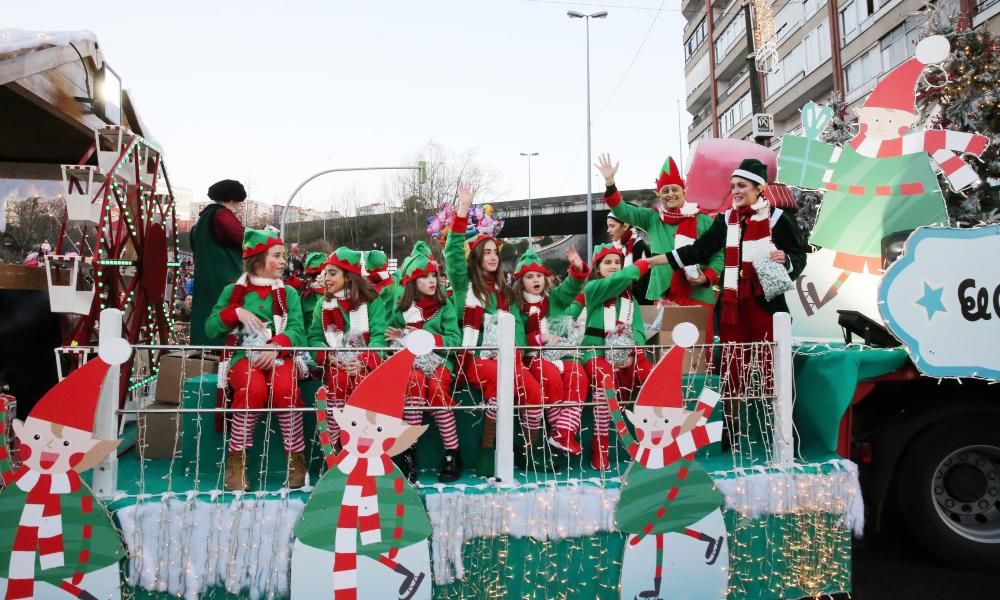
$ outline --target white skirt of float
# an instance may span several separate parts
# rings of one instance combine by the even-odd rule
[[[118,565],[114,564],[86,574],[78,587],[94,596],[102,600],[117,600],[121,599],[120,584],[120,571]],[[34,598],[42,600],[65,600],[73,596],[57,587],[47,583],[36,581],[34,588]],[[0,597],[5,597],[7,589],[7,578],[0,578]]]
[[[290,590],[292,598],[333,597],[333,573],[334,553],[305,545],[296,540],[293,546]],[[357,562],[358,598],[398,598],[403,577],[377,561],[360,555]],[[424,573],[424,577],[413,599],[418,600],[427,600],[431,598],[432,579],[429,542],[420,542],[401,549],[395,560],[415,574]]]
[[[826,303],[816,308],[815,303],[823,300],[843,271],[833,266],[835,252],[828,249],[822,249],[810,254],[806,267],[795,284],[795,288],[787,292],[785,296],[793,322],[793,337],[806,339],[843,342],[843,331],[838,322],[838,310],[855,310],[878,322],[882,322],[878,307],[878,287],[882,278],[881,274],[852,273],[836,293]]]
[[[681,533],[669,533],[664,535],[664,551],[663,574],[658,598],[666,600],[720,600],[726,598],[728,589],[729,558],[725,524],[719,508],[690,527],[715,538],[723,535],[723,545],[713,565],[706,565],[706,543]],[[628,535],[622,563],[620,599],[627,600],[638,598],[640,593],[654,588],[654,577],[656,565],[656,535],[648,536],[635,546],[630,544],[634,536]]]

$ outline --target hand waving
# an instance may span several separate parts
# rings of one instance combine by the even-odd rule
[[[458,185],[457,192],[459,203],[457,213],[460,217],[464,217],[468,215],[469,210],[472,205],[474,197],[474,191],[471,185],[466,182],[460,182]]]
[[[615,176],[619,168],[620,163],[616,162],[613,165],[609,154],[600,154],[598,162],[594,166],[598,169],[605,180],[606,185],[610,186],[615,184]]]

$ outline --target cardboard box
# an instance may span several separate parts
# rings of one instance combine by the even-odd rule
[[[135,446],[136,455],[146,459],[155,459],[172,458],[174,451],[181,453],[181,430],[178,426],[179,412],[166,413],[146,412],[138,412],[137,416],[139,437]],[[160,402],[153,402],[145,407],[152,410],[177,409],[176,404]]]
[[[661,330],[658,343],[664,346],[673,346],[672,331],[677,324],[687,322],[694,324],[699,332],[697,344],[701,345],[706,343],[706,329],[713,312],[712,307],[694,306],[668,306],[664,308]],[[711,353],[710,348],[695,347],[685,351],[685,355],[682,367],[682,373],[703,373],[707,371],[709,365]]]
[[[655,321],[657,316],[658,308],[656,305],[639,305],[640,312],[644,323],[647,327]],[[658,342],[659,337],[658,332],[655,332],[647,338],[647,343],[652,345],[660,343]]]
[[[194,351],[186,351],[182,352],[173,352],[160,356],[159,369],[156,385],[155,401],[176,405],[180,404],[184,380],[206,373],[216,373],[218,366],[218,357]]]

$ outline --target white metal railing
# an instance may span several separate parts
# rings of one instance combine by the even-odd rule
[[[739,351],[741,346],[752,346],[761,350],[766,364],[756,364],[754,373],[738,375],[761,382],[751,396],[765,406],[767,417],[764,423],[757,423],[765,429],[762,443],[768,447],[763,466],[787,468],[794,464],[793,425],[792,421],[793,407],[791,317],[786,313],[774,315],[774,341],[769,343],[708,345],[694,347],[706,351],[718,348],[723,357],[727,351]],[[498,386],[496,406],[495,485],[508,486],[516,484],[514,464],[515,420],[518,410],[524,408],[516,404],[514,371],[519,351],[533,349],[516,347],[514,317],[508,313],[500,314],[497,345],[473,348],[447,347],[439,350],[457,353],[472,350],[491,350],[496,352],[498,363]],[[216,414],[247,410],[224,407],[198,408],[183,407],[151,409],[136,401],[134,408],[118,408],[120,367],[113,365],[107,384],[102,391],[97,420],[98,433],[103,437],[117,434],[118,417],[126,415],[169,413],[202,413],[211,418]],[[94,491],[100,497],[112,497],[117,491],[117,459],[114,453],[94,471]],[[217,350],[235,351],[259,349],[250,347],[157,345],[138,345],[133,349],[138,352],[159,352],[173,350]],[[250,409],[251,412],[269,413],[294,411],[315,412],[315,406],[297,409],[269,408]],[[724,365],[719,365],[720,390],[725,398],[733,392],[726,389],[728,374],[724,372]],[[99,329],[102,335],[120,336],[120,315],[117,332],[113,320]],[[485,400],[477,404],[454,406],[456,410],[486,410],[489,406]],[[338,351],[323,347],[298,347],[286,349],[292,351]],[[149,393],[150,383],[133,392],[139,396]],[[364,350],[393,352],[400,348],[372,348]],[[660,345],[638,346],[638,348],[652,350],[666,348]],[[578,406],[595,406],[597,402],[584,399]],[[431,411],[433,407],[406,407],[412,410]],[[570,346],[568,350],[588,350],[592,347]],[[738,415],[726,415],[726,419],[739,419]],[[140,373],[133,378],[140,379],[146,374]]]

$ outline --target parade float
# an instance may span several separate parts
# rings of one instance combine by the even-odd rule
[[[792,598],[850,592],[852,538],[863,534],[865,518],[857,465],[838,452],[843,415],[868,380],[898,370],[908,360],[906,351],[831,342],[795,344],[791,316],[776,314],[773,341],[755,343],[766,361],[746,365],[737,378],[719,372],[720,344],[698,344],[698,327],[671,324],[648,350],[660,360],[645,386],[628,398],[604,391],[619,439],[611,449],[611,469],[597,471],[584,459],[548,454],[531,469],[517,467],[514,318],[503,314],[486,348],[499,362],[495,471],[490,478],[467,473],[446,485],[425,469],[412,485],[399,476],[389,457],[415,443],[418,466],[436,465],[442,451],[436,428],[406,425],[400,419],[406,374],[419,356],[462,348],[431,348],[426,339],[383,351],[390,356],[333,416],[349,435],[336,451],[328,432],[325,394],[318,379],[301,379],[308,474],[304,488],[286,487],[286,461],[273,412],[265,408],[247,464],[251,490],[230,492],[223,489],[229,409],[219,402],[216,349],[166,344],[173,312],[176,257],[170,197],[160,151],[126,127],[101,128],[93,143],[97,160],[64,167],[67,198],[75,193],[72,222],[89,223],[99,242],[48,261],[51,309],[80,316],[59,354],[73,354],[61,382],[19,422],[7,404],[0,498],[0,537],[11,557],[0,561],[0,589],[10,597],[40,597],[631,598]],[[952,362],[941,360],[951,316],[982,322],[999,309],[989,273],[972,273],[961,281],[920,279],[949,270],[917,250],[942,236],[917,232],[905,257],[885,277],[882,315],[929,376],[990,376],[1000,367],[982,363],[974,348]],[[796,186],[863,185],[825,176],[845,148],[818,149],[808,137],[787,140],[779,157],[770,156],[780,182]],[[485,402],[460,383],[454,388],[460,445],[465,464],[476,465]],[[723,153],[701,149],[691,168],[711,172],[697,161],[723,161]],[[667,414],[684,424],[660,430],[647,422]],[[806,107],[811,128],[822,130],[823,109]],[[926,342],[913,314],[938,327]],[[995,243],[995,229],[983,229],[973,243]],[[591,410],[584,410],[583,445],[589,443]],[[735,433],[729,449],[718,444],[723,429]],[[718,402],[736,399],[736,411],[713,410]],[[863,275],[881,277],[881,257]],[[739,163],[741,142],[726,144]],[[788,173],[819,174],[809,181]],[[880,241],[887,228],[869,233]],[[715,165],[729,175],[734,165]]]

